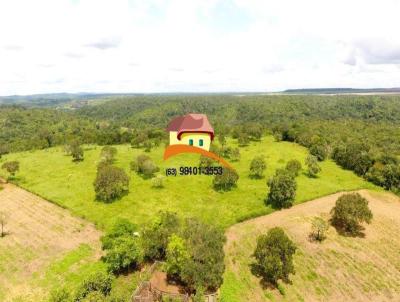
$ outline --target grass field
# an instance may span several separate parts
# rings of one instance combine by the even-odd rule
[[[227,232],[228,241],[225,248],[226,252],[226,269],[224,277],[224,283],[221,289],[223,302],[254,301],[400,301],[400,240],[398,233],[400,226],[400,199],[392,194],[364,190],[360,193],[369,200],[369,204],[374,216],[372,223],[366,226],[365,233],[365,238],[355,238],[339,236],[332,226],[328,231],[326,240],[321,243],[310,242],[308,238],[311,228],[311,220],[315,216],[329,217],[329,213],[340,193],[324,197],[277,212],[232,226]],[[251,256],[256,244],[256,236],[275,226],[281,226],[296,244],[298,248],[294,257],[295,275],[291,275],[291,284],[280,284],[280,290],[264,288],[260,285],[260,280],[252,275],[250,271],[250,265],[253,260]]]
[[[266,180],[280,167],[284,166],[289,159],[297,159],[304,163],[308,151],[299,145],[286,142],[276,142],[269,135],[260,142],[252,142],[249,146],[241,148],[241,161],[232,163],[240,176],[237,187],[229,192],[217,192],[212,189],[212,176],[181,176],[165,178],[165,188],[159,189],[152,188],[150,180],[146,180],[129,170],[129,162],[144,151],[132,148],[128,145],[116,146],[118,150],[116,165],[124,168],[131,178],[129,192],[126,196],[110,204],[106,204],[96,201],[93,187],[101,146],[87,146],[83,162],[73,163],[70,156],[65,156],[60,147],[38,151],[17,153],[4,156],[1,161],[18,160],[21,168],[17,178],[17,184],[71,210],[75,214],[95,223],[102,230],[110,226],[117,217],[123,217],[140,224],[154,217],[160,209],[175,211],[185,216],[197,216],[208,222],[227,227],[239,221],[269,213],[274,211],[264,203],[267,192]],[[339,191],[375,187],[349,171],[344,171],[331,161],[321,163],[322,171],[318,178],[309,178],[303,173],[297,179],[298,185],[296,203],[301,202]],[[162,175],[167,167],[198,166],[199,155],[179,155],[164,162],[162,156],[164,147],[159,146],[148,154],[160,166]],[[262,179],[249,179],[248,172],[250,162],[255,156],[260,154],[265,157],[267,164],[266,177]],[[228,145],[235,146],[236,141],[230,140]]]

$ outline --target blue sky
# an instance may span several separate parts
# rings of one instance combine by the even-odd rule
[[[180,91],[203,92],[238,91],[278,91],[291,88],[330,87],[400,87],[400,20],[398,16],[400,1],[393,0],[335,1],[305,0],[301,1],[233,0],[229,1],[205,0],[112,0],[39,0],[35,1],[1,0],[0,5],[0,95],[63,92],[172,92]]]

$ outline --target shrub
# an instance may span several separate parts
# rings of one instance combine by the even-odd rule
[[[51,291],[49,299],[49,302],[72,302],[72,298],[69,292],[66,288],[60,288]]]
[[[312,225],[311,238],[317,241],[323,241],[326,237],[326,233],[329,227],[328,223],[323,219],[320,217],[315,217],[312,221]]]
[[[106,273],[101,271],[90,274],[86,279],[85,279],[77,290],[76,301],[81,301],[91,293],[94,292],[98,292],[105,296],[106,296],[110,293],[112,286],[113,279],[112,275]]]
[[[121,197],[124,192],[128,191],[129,179],[127,175],[123,169],[106,164],[98,167],[97,171],[97,175],[94,183],[94,187],[96,194],[96,198],[106,202],[110,202],[115,199]]]
[[[249,139],[248,135],[244,133],[240,133],[238,137],[238,142],[239,146],[244,147],[242,146],[246,146],[248,145],[250,140]]]
[[[336,202],[335,206],[331,211],[331,222],[333,226],[335,226],[340,233],[350,235],[360,235],[360,231],[362,230],[362,226],[360,224],[364,222],[370,223],[373,217],[372,213],[368,206],[368,201],[359,194],[357,193],[352,193],[348,194],[345,194],[338,198]]]
[[[147,155],[141,154],[136,159],[136,160],[131,162],[131,170],[133,170],[141,174],[145,177],[151,177],[155,175],[153,174],[159,171],[159,169]]]
[[[306,165],[308,169],[308,175],[311,177],[316,177],[317,175],[321,170],[320,165],[319,167],[317,159],[315,156],[311,155],[309,155],[306,159]]]
[[[20,166],[18,161],[11,161],[3,163],[1,167],[7,171],[12,177],[14,177],[17,171],[18,173]]]
[[[167,246],[168,246],[169,239],[172,234],[177,233],[180,227],[180,221],[176,213],[168,212],[161,212],[159,216],[154,222],[144,227],[143,233],[141,237],[142,242],[142,246],[144,250],[144,256],[149,260],[160,260],[165,259]]]
[[[115,147],[109,146],[104,146],[101,151],[100,157],[101,155],[101,160],[106,163],[111,164],[114,162],[115,157],[117,153],[117,149]]]
[[[227,168],[223,168],[222,170],[222,174],[216,174],[213,180],[213,185],[216,190],[222,190],[227,191],[231,189],[235,186],[239,178],[239,175],[235,172],[237,171]]]
[[[250,176],[256,178],[262,178],[263,176],[264,170],[266,169],[266,165],[265,161],[262,156],[257,156],[251,161],[250,168]]]
[[[189,257],[189,254],[184,239],[174,234],[170,238],[166,251],[166,268],[168,275],[174,278],[179,278],[185,264]]]
[[[302,168],[301,164],[298,160],[294,159],[289,161],[288,161],[286,165],[286,170],[287,170],[295,176],[298,176],[300,171]]]
[[[203,168],[210,167],[212,167],[214,165],[215,161],[212,159],[206,156],[201,155],[200,158],[199,166]]]
[[[95,291],[91,292],[86,296],[86,297],[79,301],[82,302],[104,302],[108,301],[104,295],[101,292]]]
[[[73,159],[73,161],[82,161],[84,158],[84,153],[83,149],[78,142],[75,141],[70,144],[68,149]]]
[[[152,187],[155,188],[162,188],[164,187],[163,183],[163,179],[165,179],[161,176],[158,176],[152,179]]]
[[[296,248],[295,244],[291,241],[282,229],[278,227],[271,228],[266,235],[260,235],[257,239],[257,244],[253,256],[256,260],[256,262],[253,266],[254,270],[253,271],[256,275],[261,276],[266,281],[276,286],[279,279],[281,279],[286,282],[289,281],[289,274],[294,273],[293,258]]]
[[[241,157],[239,148],[233,148],[232,151],[231,156],[231,160],[234,161],[240,161],[240,159]]]
[[[309,148],[310,153],[314,156],[320,161],[321,161],[325,160],[328,155],[328,149],[326,144],[321,142],[319,142],[311,145]]]
[[[127,236],[121,236],[114,239],[110,242],[108,242],[108,247],[106,250],[106,255],[102,257],[103,261],[108,265],[109,272],[118,273],[125,270],[125,271],[129,268],[137,268],[142,261],[143,257],[142,251],[138,242],[138,239],[133,236],[125,235]]]
[[[267,203],[271,205],[276,208],[287,208],[291,207],[294,201],[296,193],[297,185],[294,177],[291,173],[286,170],[277,170],[274,176],[268,181],[269,191],[267,199]]]

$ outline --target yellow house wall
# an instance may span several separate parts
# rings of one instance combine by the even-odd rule
[[[170,134],[170,145],[179,144],[189,145],[189,139],[193,139],[193,146],[198,147],[203,149],[209,151],[210,147],[211,141],[210,135],[205,133],[183,133],[180,140],[177,139],[177,132],[175,131],[171,131]],[[199,140],[203,138],[203,146],[201,147],[199,145]]]

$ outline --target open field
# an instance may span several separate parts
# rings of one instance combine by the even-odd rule
[[[21,169],[16,180],[19,185],[48,199],[95,223],[100,229],[107,229],[117,217],[127,218],[139,225],[155,216],[159,210],[175,211],[184,216],[196,216],[225,228],[247,218],[267,214],[274,211],[263,202],[267,194],[266,180],[273,175],[276,169],[284,166],[289,159],[299,159],[303,164],[307,153],[306,149],[296,144],[285,142],[275,142],[271,136],[266,136],[259,142],[252,142],[249,146],[240,148],[241,160],[232,164],[240,175],[237,188],[229,192],[215,192],[212,187],[212,176],[188,176],[166,177],[163,190],[152,188],[150,180],[146,180],[129,170],[129,162],[144,150],[133,149],[128,145],[116,145],[118,151],[116,165],[124,168],[131,177],[129,193],[122,198],[110,204],[106,204],[96,201],[93,187],[101,146],[88,146],[85,151],[84,162],[73,163],[71,157],[64,155],[61,147],[31,152],[14,153],[3,157],[0,162],[8,160],[19,160]],[[298,186],[296,199],[297,203],[340,191],[375,187],[350,171],[344,171],[331,161],[321,163],[322,171],[318,178],[309,178],[303,173],[297,178]],[[164,162],[162,158],[164,147],[161,146],[152,150],[149,155],[161,169],[160,174],[164,173],[166,167],[198,166],[199,155],[179,155]],[[266,177],[262,179],[249,179],[248,172],[250,162],[255,156],[260,154],[265,157],[267,164]],[[236,140],[228,140],[229,146],[236,146]]]
[[[315,216],[329,217],[329,213],[340,193],[324,197],[264,216],[235,225],[228,229],[227,233],[228,241],[226,245],[226,263],[227,267],[222,288],[222,300],[231,302],[240,301],[400,301],[400,240],[398,233],[400,226],[400,199],[393,194],[361,190],[360,193],[369,200],[369,204],[374,216],[372,223],[366,226],[365,233],[365,238],[355,238],[339,236],[334,228],[330,227],[325,241],[321,243],[309,242],[308,237],[311,227],[310,221]],[[296,274],[291,276],[292,284],[281,284],[282,296],[278,290],[262,289],[258,279],[251,274],[249,266],[252,261],[251,255],[256,245],[256,236],[275,226],[281,226],[298,246],[294,259]]]
[[[92,224],[73,216],[67,211],[11,184],[6,184],[0,192],[0,210],[8,214],[9,218],[6,227],[7,235],[0,239],[0,301],[42,301],[51,289],[61,284],[74,286],[81,280],[83,275],[95,267],[95,262],[99,259],[101,252],[99,241],[100,233]]]

